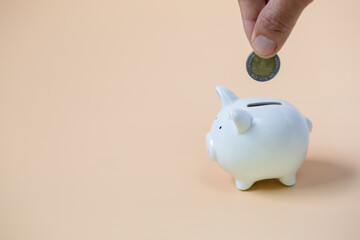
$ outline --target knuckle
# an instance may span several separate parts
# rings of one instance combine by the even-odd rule
[[[269,15],[271,14],[264,14],[260,20],[260,24],[264,26],[263,27],[271,33],[275,33],[280,34],[286,33],[290,31],[292,27],[291,26],[291,19],[285,14]]]
[[[306,6],[313,2],[313,0],[301,0],[301,2],[302,2],[304,6]]]

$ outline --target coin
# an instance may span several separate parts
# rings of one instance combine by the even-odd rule
[[[280,68],[280,60],[277,54],[274,57],[267,59],[262,58],[258,56],[253,52],[249,55],[249,56],[246,63],[247,72],[254,80],[262,82],[270,80],[275,77],[278,72]]]

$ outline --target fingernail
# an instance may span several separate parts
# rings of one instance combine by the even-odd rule
[[[264,56],[272,54],[275,50],[277,45],[274,41],[262,35],[258,35],[253,42],[252,46],[256,54]]]

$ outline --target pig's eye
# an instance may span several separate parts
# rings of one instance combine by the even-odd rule
[[[219,129],[222,129],[222,126],[219,126]]]
[[[215,120],[217,120],[217,117],[215,117]]]

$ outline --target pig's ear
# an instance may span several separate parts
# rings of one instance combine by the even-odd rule
[[[312,121],[308,118],[306,116],[305,119],[309,132],[311,132],[313,127]]]
[[[252,124],[252,116],[246,111],[239,109],[234,109],[236,110],[229,111],[228,114],[230,118],[231,119],[233,120],[237,128],[239,134],[241,134],[245,132],[249,129]]]
[[[226,88],[221,86],[217,86],[216,89],[217,94],[219,98],[223,108],[231,104],[237,100],[238,100],[238,98],[233,92]]]

